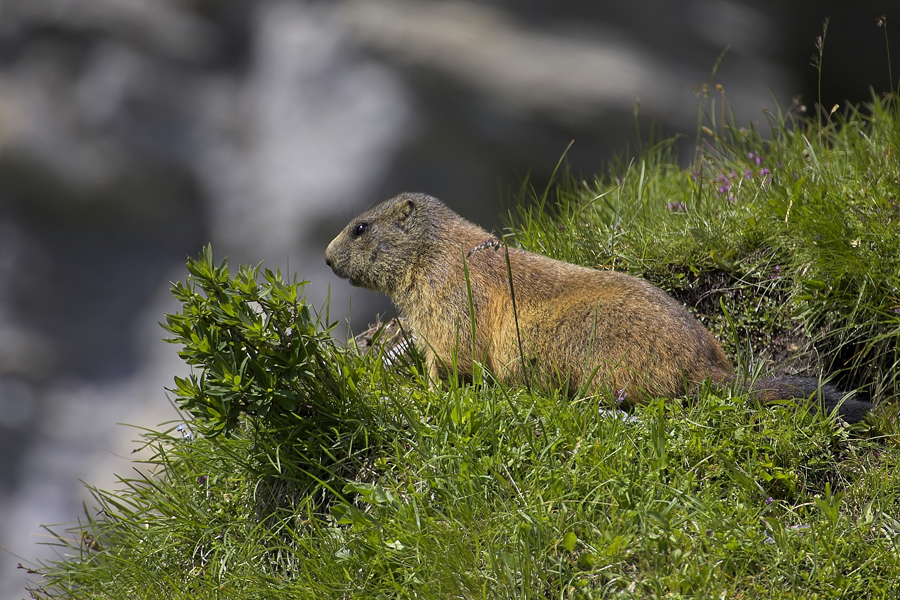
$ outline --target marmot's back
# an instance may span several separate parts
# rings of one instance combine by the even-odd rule
[[[567,376],[570,388],[579,387],[593,373],[592,388],[637,400],[646,395],[679,395],[685,393],[685,382],[699,382],[709,377],[719,381],[730,375],[731,367],[717,340],[679,303],[645,280],[620,273],[582,268],[521,251],[510,251],[520,328],[531,350],[530,359],[547,367],[557,380]],[[525,257],[524,268],[516,269],[519,256]],[[531,277],[519,278],[518,273],[523,272]],[[519,290],[525,288],[521,299]]]

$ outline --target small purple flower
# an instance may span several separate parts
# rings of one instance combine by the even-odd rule
[[[666,205],[667,210],[674,212],[682,212],[686,210],[686,205],[681,202],[671,202]]]
[[[730,183],[727,175],[723,173],[716,176],[715,180],[719,185],[717,186],[717,190],[720,195],[727,194],[730,189]]]
[[[624,389],[617,389],[616,392],[615,401],[617,405],[623,404],[627,398],[628,394]]]
[[[201,485],[205,485],[206,484],[208,480],[208,476],[206,475],[202,475],[197,478],[197,483]]]
[[[762,168],[759,172],[759,176],[761,177],[765,177],[769,175],[770,174],[770,170],[767,168]]]
[[[693,171],[691,175],[692,180],[696,181],[697,180],[700,178],[701,174],[699,171]]]
[[[774,498],[772,497],[768,497],[765,501],[765,503],[767,506],[772,504],[774,502]]]
[[[769,275],[770,279],[775,279],[780,277],[780,265],[775,265],[774,269],[772,274]]]
[[[893,311],[895,313],[900,313],[900,308],[894,308]]]
[[[745,177],[748,181],[749,180],[752,178],[752,172],[749,168],[745,170]]]
[[[796,180],[797,179],[799,179],[799,174],[795,171],[793,171],[792,174],[792,178]]]
[[[733,171],[729,173],[728,178],[731,179],[735,179],[737,176],[736,172]]]
[[[748,153],[748,158],[753,161],[754,161],[756,165],[760,165],[764,158],[754,151],[755,152],[752,152]]]

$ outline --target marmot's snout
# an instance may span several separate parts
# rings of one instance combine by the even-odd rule
[[[342,278],[346,276],[337,268],[337,259],[334,248],[337,237],[328,246],[324,254],[324,260],[327,266],[333,270],[336,275]]]
[[[358,280],[358,275],[354,275],[352,261],[347,255],[347,249],[344,238],[343,231],[329,245],[326,249],[324,256],[325,264],[330,267],[335,275],[343,279],[348,279],[351,285],[355,286],[359,286]]]

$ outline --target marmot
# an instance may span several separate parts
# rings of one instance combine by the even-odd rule
[[[351,284],[387,294],[417,333],[431,377],[445,376],[455,367],[457,375],[472,377],[475,359],[504,383],[566,387],[571,395],[581,390],[608,394],[620,401],[638,402],[648,396],[678,397],[706,379],[719,383],[732,381],[733,369],[717,339],[678,302],[644,279],[613,271],[603,271],[573,265],[519,249],[505,247],[499,239],[453,212],[438,199],[419,193],[404,193],[375,207],[356,218],[326,247],[325,261],[339,277],[348,278]],[[758,381],[751,391],[762,400],[808,397],[820,390],[819,382],[813,378],[783,377]],[[848,422],[860,421],[873,406],[866,402],[844,398],[834,387],[821,385],[822,398],[826,411],[835,410]]]

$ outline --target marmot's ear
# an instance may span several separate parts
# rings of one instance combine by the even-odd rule
[[[400,203],[397,207],[398,220],[401,224],[406,222],[409,217],[412,216],[416,209],[416,206],[413,200],[407,199]]]

